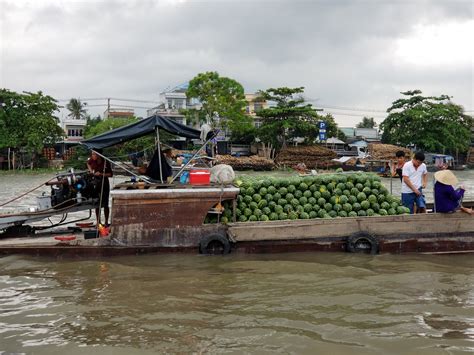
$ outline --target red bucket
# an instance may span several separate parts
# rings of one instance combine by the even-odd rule
[[[189,180],[191,185],[209,185],[210,183],[210,172],[209,170],[199,169],[193,169],[195,170],[191,170],[189,176]]]

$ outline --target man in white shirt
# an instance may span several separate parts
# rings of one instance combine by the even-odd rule
[[[402,171],[402,204],[410,209],[410,213],[414,214],[414,203],[417,207],[417,213],[426,213],[426,206],[422,190],[427,184],[427,169],[424,163],[425,157],[422,152],[417,152],[411,161],[404,164]]]

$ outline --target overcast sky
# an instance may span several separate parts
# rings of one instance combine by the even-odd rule
[[[0,86],[15,91],[41,91],[58,99],[107,97],[157,101],[161,91],[188,81],[202,71],[216,71],[241,83],[248,92],[283,86],[305,86],[305,96],[315,105],[334,115],[340,126],[355,125],[365,115],[375,117],[377,122],[382,122],[387,107],[400,96],[399,91],[421,89],[425,95],[449,94],[472,115],[474,108],[474,0],[353,1],[345,0],[307,1],[222,0],[218,1],[168,0],[132,1],[108,1],[0,0]],[[103,113],[105,107],[90,107],[91,114]],[[105,104],[105,100],[91,101],[87,104]],[[133,103],[146,108],[154,103]],[[137,115],[145,115],[144,109],[137,108]],[[127,102],[112,101],[117,104],[131,104]]]

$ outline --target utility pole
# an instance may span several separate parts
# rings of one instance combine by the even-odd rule
[[[107,119],[110,115],[110,98],[107,98]]]

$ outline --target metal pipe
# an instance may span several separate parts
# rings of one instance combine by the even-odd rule
[[[392,192],[392,187],[393,183],[392,182],[393,178],[392,173],[392,160],[389,160],[389,165],[390,173],[389,178],[390,176],[390,194],[394,194]]]
[[[140,179],[141,177],[141,175],[139,175],[130,170],[127,169],[122,166],[119,165],[119,164],[108,158],[102,154],[93,149],[91,150],[101,157],[108,161],[112,164],[118,166],[122,169],[134,176]]]
[[[163,185],[162,167],[161,162],[161,149],[160,144],[159,129],[160,128],[156,127],[156,132],[157,146],[158,156],[160,172],[160,180]]]

